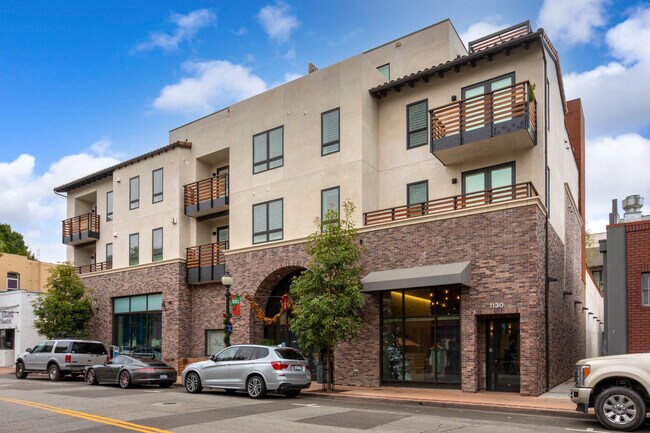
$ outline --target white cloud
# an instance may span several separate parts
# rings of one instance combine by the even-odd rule
[[[159,32],[153,32],[149,34],[149,38],[135,47],[133,51],[146,51],[156,48],[160,48],[165,51],[169,51],[176,50],[181,42],[188,40],[192,40],[199,30],[216,22],[217,16],[210,9],[200,9],[191,12],[185,15],[174,13],[170,15],[169,20],[174,24],[175,28],[171,33]]]
[[[499,24],[500,18],[499,16],[490,16],[482,21],[470,25],[466,31],[461,33],[459,36],[466,46],[472,41],[510,26],[510,24]]]
[[[161,111],[180,112],[188,114],[206,113],[215,109],[260,93],[267,90],[267,85],[261,78],[251,72],[250,68],[223,60],[200,62],[187,62],[182,66],[192,76],[182,78],[178,83],[165,86],[153,103],[154,108]]]
[[[633,194],[639,194],[646,198],[646,203],[650,204],[650,148],[650,140],[634,132],[613,137],[607,136],[587,141],[586,158],[586,184],[587,214],[588,228],[593,232],[599,232],[604,231],[611,208],[611,199],[618,199],[620,212],[620,201],[627,196]],[[648,204],[643,209],[645,214],[650,214]]]
[[[243,27],[243,26],[236,30],[231,30],[232,33],[237,36],[242,36],[246,34],[247,32],[247,31],[246,27]]]
[[[296,16],[289,14],[289,8],[287,4],[281,1],[277,1],[274,5],[268,5],[261,9],[257,15],[257,18],[265,32],[267,33],[271,40],[281,43],[289,40],[291,33],[294,29],[298,28],[300,24]]]
[[[570,45],[580,43],[593,42],[595,29],[605,24],[604,10],[604,6],[607,0],[544,0],[538,16],[538,26],[543,27],[552,39],[565,42]]]
[[[296,56],[296,53],[294,48],[290,48],[292,49],[287,50],[283,56],[282,57],[286,60],[294,60]]]
[[[35,157],[28,154],[22,154],[12,161],[0,162],[0,202],[4,204],[0,208],[0,222],[7,223],[15,230],[23,234],[29,247],[36,254],[40,249],[40,260],[57,262],[65,259],[65,248],[61,241],[61,220],[65,218],[66,208],[66,200],[53,194],[53,188],[60,185],[93,172],[117,163],[118,159],[100,155],[92,148],[87,152],[66,156],[51,164],[46,172],[39,174],[35,172]],[[110,144],[103,147],[103,152],[108,152]]]
[[[593,137],[603,135],[619,134],[623,132],[640,129],[650,124],[650,119],[647,114],[650,109],[650,102],[647,95],[650,95],[650,44],[640,41],[650,41],[650,7],[635,10],[627,20],[611,28],[607,33],[605,38],[611,55],[619,60],[600,65],[589,71],[564,75],[564,81],[568,99],[581,97],[584,107],[588,134]]]

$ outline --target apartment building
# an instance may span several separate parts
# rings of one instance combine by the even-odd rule
[[[343,385],[452,387],[466,391],[503,390],[534,396],[570,377],[574,362],[585,354],[584,268],[584,120],[579,100],[565,101],[558,55],[542,29],[533,32],[528,21],[472,42],[467,50],[449,19],[324,68],[309,67],[309,74],[170,131],[169,145],[56,188],[67,196],[69,218],[63,222],[63,240],[86,285],[94,288],[99,308],[92,327],[98,339],[135,351],[155,351],[171,363],[216,352],[223,335],[224,289],[219,282],[226,269],[235,280],[231,290],[242,297],[241,316],[234,319],[233,343],[268,341],[296,345],[289,328],[290,312],[273,325],[265,326],[242,296],[248,294],[272,317],[278,312],[291,280],[306,268],[305,240],[315,229],[314,220],[348,199],[353,202],[363,248],[364,326],[358,341],[342,344],[336,350],[335,382]]]

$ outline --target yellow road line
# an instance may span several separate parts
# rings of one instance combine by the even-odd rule
[[[0,397],[0,401],[28,406],[70,416],[95,422],[118,427],[129,430],[136,431],[143,433],[171,433],[170,431],[146,426],[92,414],[57,407],[29,401],[2,397]]]

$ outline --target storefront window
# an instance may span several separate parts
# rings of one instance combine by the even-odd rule
[[[14,329],[0,329],[0,350],[14,350]]]
[[[152,355],[159,359],[161,355],[162,331],[162,293],[120,298],[113,299],[114,306],[114,336],[113,340],[115,345],[119,346],[121,353]]]
[[[385,382],[407,382],[460,385],[460,289],[450,287],[438,287],[406,290],[394,290],[383,294],[382,309],[382,377]]]

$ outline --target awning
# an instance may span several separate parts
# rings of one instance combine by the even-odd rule
[[[371,272],[361,280],[363,287],[362,292],[370,292],[421,287],[425,287],[460,284],[469,287],[471,282],[471,270],[470,261],[447,264],[424,266],[420,267],[396,269]]]

